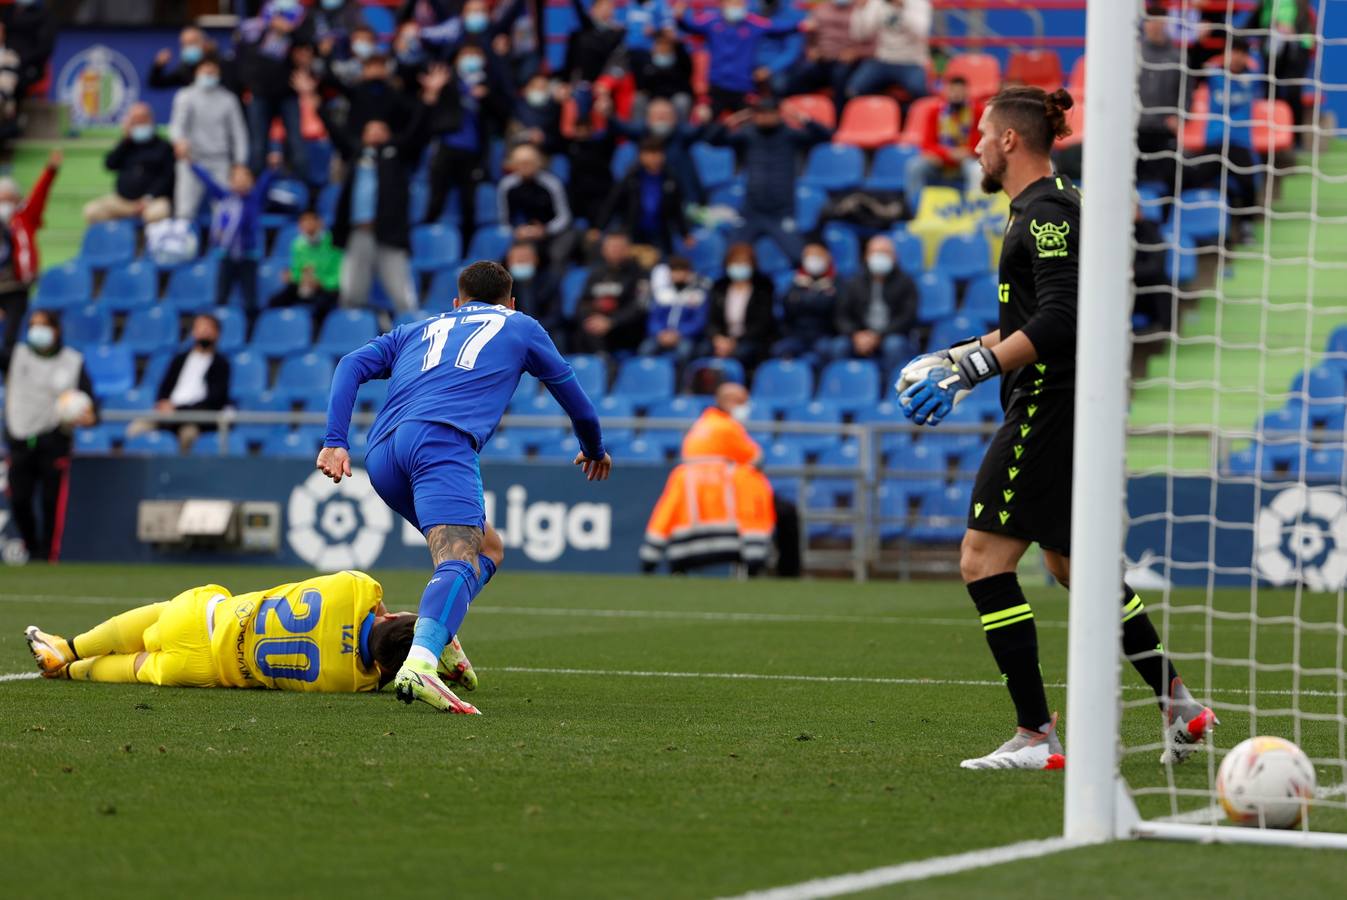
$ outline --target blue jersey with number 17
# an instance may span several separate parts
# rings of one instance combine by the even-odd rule
[[[343,358],[334,379],[326,446],[346,446],[355,385],[374,378],[390,378],[388,396],[368,435],[372,447],[405,422],[432,422],[448,424],[470,436],[480,451],[494,432],[513,395],[523,372],[529,372],[554,390],[575,376],[543,327],[532,317],[498,305],[469,302],[450,312],[419,322],[402,325]],[[600,445],[581,449],[602,454]],[[573,390],[579,385],[564,385]]]

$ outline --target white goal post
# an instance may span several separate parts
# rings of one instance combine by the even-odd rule
[[[1227,720],[1181,769],[1157,771],[1152,787],[1129,786],[1125,773],[1136,775],[1142,754],[1162,745],[1162,721],[1147,693],[1154,726],[1141,741],[1139,693],[1124,700],[1124,680],[1133,677],[1120,652],[1121,622],[1118,599],[1128,538],[1129,415],[1132,397],[1133,228],[1136,205],[1139,40],[1144,0],[1088,0],[1081,235],[1068,675],[1064,837],[1076,845],[1145,838],[1347,849],[1347,742],[1344,587],[1296,575],[1278,581],[1252,557],[1236,567],[1215,558],[1177,561],[1168,544],[1158,551],[1162,573],[1203,568],[1206,586],[1174,591],[1170,582],[1147,600],[1148,611],[1190,689]],[[1236,226],[1228,208],[1221,209],[1218,235],[1200,251],[1215,263],[1211,286],[1183,289],[1175,273],[1172,347],[1197,343],[1185,335],[1178,311],[1200,301],[1219,323],[1204,337],[1214,361],[1212,408],[1219,408],[1223,366],[1239,366],[1240,353],[1303,355],[1305,371],[1314,366],[1325,347],[1308,325],[1298,347],[1279,348],[1271,337],[1277,270],[1271,231],[1276,223],[1303,221],[1311,236],[1302,269],[1334,268],[1315,259],[1315,228],[1347,225],[1347,208],[1331,209],[1318,184],[1330,180],[1347,196],[1347,175],[1322,176],[1317,128],[1312,127],[1313,146],[1298,165],[1275,171],[1271,164],[1255,166],[1264,178],[1259,211],[1241,218],[1263,232],[1241,248],[1226,232]],[[1306,748],[1320,772],[1320,793],[1306,822],[1290,831],[1227,826],[1215,800],[1215,771],[1226,752],[1259,728],[1301,742],[1303,728],[1320,736],[1318,754]],[[1215,533],[1228,525],[1214,498],[1227,479],[1226,461],[1232,442],[1250,442],[1254,469],[1235,479],[1248,487],[1248,542],[1257,548],[1254,520],[1267,499],[1269,480],[1307,496],[1308,425],[1301,425],[1298,466],[1269,476],[1263,468],[1264,426],[1249,420],[1235,428],[1216,410],[1209,430],[1211,471],[1197,474],[1211,484],[1211,507],[1193,518]],[[1278,213],[1271,203],[1274,174],[1309,176],[1307,210]],[[1260,423],[1287,395],[1283,376],[1259,370],[1256,388],[1244,387]],[[1219,325],[1221,312],[1242,303],[1245,309],[1262,305],[1263,334],[1228,338]],[[1262,301],[1227,293],[1229,274],[1247,265],[1265,266]],[[1167,216],[1181,214],[1186,114],[1178,110],[1180,123],[1173,155],[1178,164]],[[1313,273],[1287,307],[1313,324],[1319,291]],[[1155,471],[1169,486],[1192,470],[1174,463],[1173,443],[1184,427],[1175,419],[1160,431],[1169,442],[1169,471]],[[1314,43],[1322,58],[1325,8],[1347,17],[1347,3],[1312,0],[1319,17]],[[1245,577],[1248,599],[1241,609],[1228,608],[1234,576]],[[1170,408],[1184,395],[1173,350],[1165,349],[1171,364]],[[1244,13],[1227,19],[1227,51],[1244,30]],[[1232,650],[1220,633],[1247,627],[1247,646]],[[1302,637],[1331,647],[1318,658],[1301,657]],[[1224,157],[1219,193],[1224,204],[1229,173],[1240,168]],[[1288,647],[1286,660],[1259,657],[1283,639]],[[1166,3],[1176,21],[1196,3]],[[1171,534],[1180,515],[1171,504],[1164,513]],[[1311,66],[1309,90],[1328,90]],[[1341,473],[1328,487],[1347,498]],[[1270,108],[1274,81],[1267,76],[1262,87]],[[1345,280],[1329,270],[1319,284]],[[1321,101],[1316,93],[1313,110],[1317,121]],[[1184,79],[1195,74],[1183,63]]]

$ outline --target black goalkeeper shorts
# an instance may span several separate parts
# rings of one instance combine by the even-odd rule
[[[973,488],[968,523],[970,529],[1006,535],[1037,543],[1043,548],[1068,555],[1070,547],[1074,409],[1074,393],[1067,391],[1017,398],[1007,412],[1004,423],[992,439],[981,464]]]

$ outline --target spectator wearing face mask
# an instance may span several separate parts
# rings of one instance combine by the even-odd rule
[[[929,43],[932,19],[931,0],[867,0],[856,11],[852,21],[852,34],[857,40],[875,40],[875,55],[862,61],[848,83],[846,91],[848,97],[876,94],[895,86],[906,92],[909,100],[927,94],[927,68],[930,60]]]
[[[808,93],[822,89],[831,90],[836,109],[841,110],[846,100],[846,86],[858,63],[874,53],[874,40],[855,37],[852,27],[855,10],[854,0],[824,0],[813,5],[803,28],[808,36],[804,59],[782,74],[775,82],[778,95],[785,96]]]
[[[557,343],[565,336],[560,333],[563,316],[559,286],[559,278],[554,269],[541,267],[538,248],[533,243],[523,242],[512,245],[507,254],[506,265],[514,281],[515,309],[529,315],[540,322]]]
[[[632,65],[636,86],[647,98],[669,100],[685,112],[692,107],[692,60],[685,47],[670,34],[660,34],[653,41],[650,53],[643,58],[633,58]]]
[[[898,267],[893,242],[887,237],[879,234],[866,243],[865,269],[844,284],[836,312],[836,330],[838,334],[834,356],[841,358],[873,359],[881,363],[886,374],[894,371],[909,355],[910,334],[916,321],[918,291],[912,279]]]
[[[117,174],[114,192],[89,201],[83,209],[85,221],[90,224],[117,219],[137,217],[147,224],[170,216],[172,212],[172,198],[174,182],[174,151],[171,144],[157,134],[151,108],[145,103],[136,103],[129,110],[123,122],[123,139],[105,156],[105,168]]]
[[[982,112],[982,105],[969,102],[966,80],[955,76],[946,83],[944,97],[935,115],[929,117],[919,145],[920,153],[909,160],[906,171],[906,191],[910,206],[915,209],[922,189],[931,182],[958,185],[968,196],[975,196],[982,177],[982,169],[975,151],[980,138],[977,128]]]
[[[567,138],[567,152],[570,163],[570,174],[567,186],[570,209],[576,218],[594,222],[598,220],[604,203],[614,185],[611,162],[616,149],[616,134],[609,122],[617,120],[598,115],[585,119],[577,119],[568,127],[563,119],[563,137]],[[597,238],[596,234],[591,230],[590,238]]]
[[[615,231],[605,235],[602,240],[599,260],[591,269],[582,291],[576,318],[579,326],[572,343],[572,350],[583,353],[610,353],[635,350],[645,337],[646,313],[650,289],[647,271],[632,254],[629,238],[621,232]]]
[[[311,309],[316,330],[336,304],[339,295],[342,252],[335,245],[320,216],[314,210],[307,210],[299,216],[298,226],[299,230],[290,247],[290,264],[283,276],[286,286],[270,299],[269,307],[307,306]]]
[[[174,215],[179,218],[195,219],[204,193],[203,183],[191,172],[189,159],[208,172],[216,182],[226,182],[233,167],[247,164],[249,149],[248,133],[239,99],[220,84],[220,65],[214,58],[207,57],[198,64],[193,84],[178,91],[174,98],[169,131],[178,158],[174,194]]]
[[[738,243],[729,247],[725,260],[725,276],[716,282],[712,290],[708,329],[710,355],[720,358],[735,358],[748,370],[752,370],[767,354],[777,336],[777,327],[774,310],[774,287],[771,279],[757,269],[754,251],[750,244]]]
[[[220,323],[213,315],[199,314],[194,318],[191,329],[192,347],[174,356],[158,385],[155,408],[158,413],[169,414],[180,411],[220,411],[229,402],[230,364],[228,358],[217,350],[220,333]],[[189,451],[203,432],[216,430],[214,423],[175,423],[162,426],[167,430],[175,432],[182,452]],[[153,419],[145,422],[135,422],[128,430],[128,436],[154,428]]]
[[[280,118],[285,131],[286,156],[292,171],[301,177],[308,178],[307,149],[301,133],[299,103],[290,83],[292,73],[309,54],[312,46],[312,27],[299,0],[270,0],[262,15],[240,24],[235,43],[240,83],[249,96],[246,112],[251,137],[250,165],[255,175],[261,173],[267,157],[273,119]]]
[[[18,54],[20,63],[20,81],[18,95],[23,97],[29,87],[43,81],[53,51],[58,27],[55,9],[45,0],[17,0],[5,9],[2,20],[4,25],[7,45]]]
[[[149,87],[161,89],[175,89],[189,86],[194,81],[196,65],[209,55],[214,55],[211,43],[201,29],[191,25],[180,32],[177,63],[173,63],[173,51],[168,48],[161,49],[155,56],[148,78]]]
[[[672,354],[680,368],[690,361],[705,332],[709,308],[710,281],[695,273],[690,260],[675,256],[653,268],[651,275],[651,302],[647,322],[647,336],[637,351],[642,355]]]
[[[697,175],[690,148],[695,143],[703,138],[706,129],[681,122],[674,102],[655,97],[648,103],[643,122],[630,122],[615,118],[610,121],[610,127],[619,135],[638,144],[652,137],[662,142],[669,168],[678,182],[680,192],[687,203],[701,205],[705,200],[705,191]]]
[[[308,20],[311,31],[311,38],[320,45],[328,41],[335,43],[344,40],[364,23],[359,3],[354,0],[319,0],[308,7]]]
[[[345,120],[339,123],[347,134],[358,140],[366,123],[375,119],[386,122],[396,131],[402,130],[410,119],[415,101],[395,86],[392,80],[389,58],[376,48],[367,55],[359,58],[359,79],[348,85],[328,78],[323,84],[334,89],[345,98],[347,105]],[[308,85],[310,79],[307,73],[297,72],[292,78],[292,86],[301,94],[300,85]]]
[[[0,177],[0,311],[3,315],[4,331],[0,338],[0,354],[13,346],[22,320],[27,310],[29,288],[39,273],[38,233],[42,226],[45,207],[50,190],[63,159],[61,150],[52,150],[47,163],[26,200],[22,195],[16,182],[8,176]]]
[[[662,144],[652,137],[640,145],[637,162],[611,192],[598,217],[598,227],[608,229],[618,222],[634,243],[651,248],[647,259],[648,265],[688,243],[688,224],[684,216],[682,196],[677,181],[667,164]]]
[[[414,21],[423,26],[436,24],[460,15],[465,5],[463,0],[401,0],[396,17],[398,22]]]
[[[600,78],[614,53],[622,46],[626,33],[615,21],[613,0],[595,0],[587,10],[583,0],[572,0],[572,6],[579,20],[579,28],[569,36],[563,71],[571,83],[589,84]]]
[[[359,86],[366,76],[366,61],[380,54],[377,36],[367,25],[361,24],[352,28],[344,40],[331,39],[320,41],[311,71],[320,81],[323,86],[349,97],[348,93]],[[387,78],[386,69],[380,77]]]
[[[6,370],[4,422],[9,459],[8,480],[11,513],[30,560],[54,560],[60,551],[56,539],[59,503],[67,473],[72,444],[70,432],[61,425],[57,402],[64,392],[78,390],[93,398],[94,392],[81,352],[62,344],[60,321],[52,311],[36,310],[29,321],[25,345],[0,349],[0,365]],[[75,428],[96,424],[97,410],[95,405],[75,424]],[[42,518],[40,522],[34,505],[40,491]]]
[[[501,224],[511,228],[514,242],[535,244],[543,264],[559,264],[568,256],[573,243],[570,237],[573,221],[565,186],[557,176],[545,169],[543,157],[535,146],[524,144],[514,148],[506,160],[507,173],[498,184],[498,218]]]
[[[709,91],[713,114],[717,115],[744,109],[757,81],[765,80],[771,73],[757,66],[759,45],[764,38],[789,36],[800,30],[797,22],[775,26],[770,20],[749,13],[746,0],[726,0],[718,10],[693,17],[682,2],[675,10],[678,27],[685,32],[704,38],[710,56]]]
[[[560,133],[561,105],[557,101],[552,84],[545,75],[537,74],[528,79],[514,106],[511,134],[515,140],[528,142],[549,155],[564,151],[565,147]]]
[[[837,274],[832,257],[826,246],[819,242],[805,245],[800,265],[782,302],[781,337],[772,348],[772,356],[804,360],[814,366],[829,360],[833,354],[835,339],[835,322],[839,292]]]
[[[631,0],[617,10],[615,16],[615,23],[625,30],[624,44],[634,68],[644,64],[652,54],[653,47],[661,34],[673,31],[675,23],[670,5],[664,0]]]

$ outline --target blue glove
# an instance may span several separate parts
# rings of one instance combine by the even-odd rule
[[[900,404],[905,416],[918,425],[938,425],[952,410],[962,392],[970,391],[979,383],[1001,374],[1000,364],[991,350],[979,347],[963,356],[957,364],[930,367],[925,378],[900,393]]]

